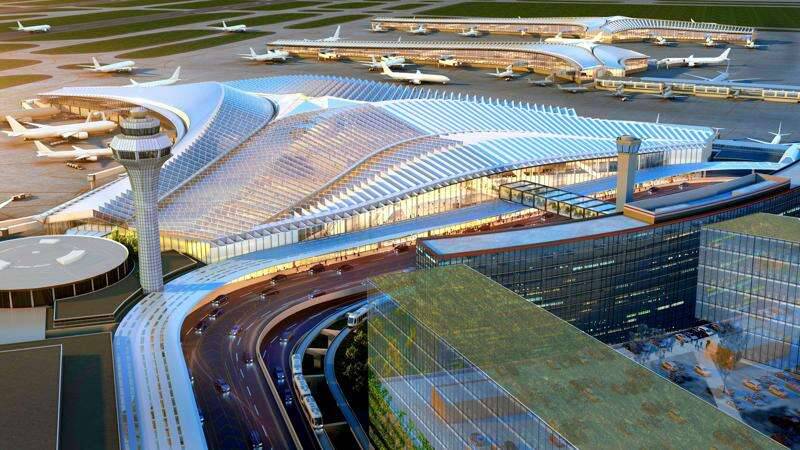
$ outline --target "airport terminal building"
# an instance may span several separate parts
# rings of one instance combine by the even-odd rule
[[[181,251],[207,263],[262,250],[328,237],[464,211],[490,211],[447,227],[444,232],[470,227],[494,217],[535,212],[523,204],[514,206],[498,199],[499,186],[520,179],[556,187],[612,176],[616,170],[616,136],[628,133],[644,138],[639,165],[641,169],[706,162],[715,131],[704,127],[597,119],[580,116],[572,109],[454,94],[367,81],[320,76],[288,76],[219,83],[202,83],[153,88],[64,88],[46,95],[51,103],[66,108],[100,109],[118,105],[143,106],[154,110],[177,136],[171,157],[162,168],[159,190],[159,218],[163,248]],[[83,223],[100,228],[132,223],[133,206],[128,179],[123,177],[45,213],[41,218],[54,233]]]
[[[756,40],[756,30],[751,27],[702,22],[643,18],[634,18],[622,16],[600,17],[556,17],[534,18],[481,18],[467,17],[459,18],[437,17],[387,17],[379,16],[372,19],[372,26],[379,24],[386,29],[405,30],[423,25],[429,30],[447,32],[460,32],[472,28],[484,33],[549,36],[561,33],[566,36],[583,37],[588,38],[603,32],[603,43],[650,40],[656,35],[669,40],[686,41],[702,41],[709,36],[715,40],[733,44],[744,44],[749,40]]]

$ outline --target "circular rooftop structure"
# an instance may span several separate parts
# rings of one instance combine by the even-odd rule
[[[87,236],[67,235],[52,235],[16,239],[0,242],[0,307],[8,308],[44,306],[52,305],[54,300],[85,294],[108,286],[115,283],[126,276],[133,266],[128,257],[129,253],[126,247],[119,243],[108,239]]]

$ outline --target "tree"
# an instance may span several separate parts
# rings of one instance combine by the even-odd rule
[[[742,358],[747,347],[748,338],[741,328],[732,324],[725,324],[719,334],[719,342],[714,346],[709,348],[709,357],[721,373],[724,391],[728,393],[727,378]]]

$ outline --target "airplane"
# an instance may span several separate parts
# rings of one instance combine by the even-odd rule
[[[501,79],[508,81],[516,78],[521,75],[513,72],[513,65],[509,64],[502,73],[498,67],[496,70],[494,73],[488,73],[486,74],[496,78]]]
[[[782,133],[782,121],[779,125],[777,132],[773,133],[772,131],[768,133],[774,136],[772,140],[768,142],[752,138],[748,138],[748,140],[759,143],[777,145],[782,143],[782,138],[791,134],[792,133]]]
[[[97,161],[98,157],[112,157],[112,150],[109,148],[104,148],[86,149],[72,145],[73,150],[69,151],[54,151],[39,140],[35,140],[34,143],[37,149],[37,157],[61,160],[80,161]]]
[[[10,137],[21,137],[26,140],[36,140],[48,138],[56,138],[67,139],[71,138],[80,139],[87,139],[90,133],[106,133],[113,130],[118,126],[115,122],[107,120],[104,114],[101,111],[101,120],[97,121],[92,121],[92,114],[90,113],[85,122],[52,126],[28,123],[37,128],[26,128],[11,116],[6,116],[6,119],[11,127],[12,131],[3,131]]]
[[[571,93],[577,93],[586,92],[590,89],[588,87],[575,84],[567,86],[564,86],[560,84],[556,85],[559,90]]]
[[[603,33],[601,32],[597,33],[594,37],[588,39],[580,38],[565,38],[561,32],[559,32],[553,37],[547,38],[543,41],[546,43],[565,43],[569,44],[588,43],[596,43],[601,41]]]
[[[612,93],[608,94],[621,100],[619,101],[626,101],[631,97],[627,94],[626,94],[624,90],[625,86],[621,84]]]
[[[458,33],[460,36],[467,37],[480,37],[481,35],[480,31],[478,31],[476,27],[471,27],[467,30],[465,29]]]
[[[710,35],[707,35],[703,43],[703,46],[711,48],[713,47],[713,48],[717,47],[717,43],[714,40]]]
[[[243,24],[228,26],[223,19],[221,27],[217,26],[212,26],[211,28],[222,31],[227,32],[247,32],[247,25]]]
[[[390,55],[382,56],[380,61],[377,60],[374,55],[371,55],[371,61],[369,62],[361,63],[362,65],[367,66],[369,71],[377,70],[381,69],[384,63],[391,68],[392,67],[398,67],[402,68],[406,66],[411,64],[405,62],[404,57],[400,56]]]
[[[550,73],[552,74],[549,75],[542,80],[531,78],[527,81],[532,85],[543,87],[545,87],[550,86],[554,84],[554,74]]]
[[[730,63],[728,60],[728,65],[725,71],[718,71],[718,75],[710,78],[692,74],[685,74],[688,76],[706,81],[725,84],[726,83],[745,82],[750,81],[754,81],[758,80],[757,78],[737,79],[730,79],[729,68]]]
[[[751,49],[755,49],[767,47],[765,45],[761,45],[757,44],[754,40],[748,38],[745,45],[745,48]]]
[[[462,62],[454,57],[453,55],[441,55],[437,62],[437,66],[454,67],[462,66]]]
[[[260,62],[271,62],[279,60],[285,62],[289,56],[288,52],[284,50],[271,50],[267,49],[266,53],[261,54],[257,54],[251,46],[249,49],[249,54],[238,54],[241,58],[249,61]]]
[[[130,72],[137,67],[135,67],[135,62],[130,60],[124,61],[103,65],[100,64],[95,57],[92,57],[93,65],[82,65],[83,69],[89,70],[93,72],[105,73],[118,72]]]
[[[652,96],[657,97],[663,100],[674,100],[687,98],[687,95],[682,95],[674,94],[671,87],[667,85],[661,93],[655,94],[645,94]]]
[[[41,25],[27,26],[23,26],[21,22],[17,20],[17,27],[10,27],[10,29],[17,31],[28,32],[32,33],[41,32],[49,32],[52,26],[45,24]]]
[[[383,69],[383,75],[387,76],[394,80],[401,81],[407,81],[418,86],[424,82],[447,84],[450,80],[447,76],[435,74],[424,74],[418,70],[414,73],[393,72],[385,62],[380,62]]]
[[[317,59],[320,60],[326,60],[331,61],[340,59],[340,56],[334,49],[328,48],[318,50]]]
[[[379,33],[386,32],[389,30],[385,28],[384,29],[381,23],[374,23],[376,24],[371,24],[369,31]]]
[[[180,72],[181,68],[179,65],[174,72],[169,78],[158,80],[146,82],[137,82],[130,78],[131,84],[123,86],[121,87],[152,87],[172,85],[181,80],[180,78]]]
[[[669,41],[664,38],[664,37],[656,35],[653,38],[652,44],[658,46],[670,46],[677,45],[677,41]]]
[[[729,56],[731,49],[727,48],[723,53],[716,57],[695,57],[694,55],[684,58],[665,58],[657,61],[655,66],[659,67],[664,64],[668,69],[672,66],[683,66],[694,67],[704,65],[709,65],[720,64],[729,61]]]
[[[335,42],[340,40],[340,35],[341,25],[339,25],[332,36],[325,38],[319,40],[322,42]]]
[[[59,108],[52,106],[37,99],[29,99],[21,101],[21,107],[22,109],[9,115],[13,116],[17,121],[30,122],[36,119],[49,118],[57,115],[62,112]]]
[[[426,28],[424,24],[420,24],[417,28],[414,28],[412,24],[409,29],[409,33],[411,34],[420,35],[424,35],[428,34],[428,30]]]

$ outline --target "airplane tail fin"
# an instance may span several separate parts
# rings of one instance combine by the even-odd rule
[[[172,80],[180,80],[180,76],[181,66],[178,66],[170,78]]]
[[[341,25],[338,25],[333,36],[331,36],[335,39],[339,39],[340,35]]]
[[[24,28],[21,22],[22,21],[17,21],[18,29],[22,29]]]
[[[27,129],[22,125],[17,121],[17,120],[10,116],[6,116],[6,119],[11,128],[13,132],[23,132]]]
[[[731,48],[728,48],[721,54],[721,58],[726,59],[730,58],[729,57],[730,51],[731,53]]]
[[[252,47],[249,48],[250,52],[250,56],[254,58],[257,56],[256,53]]]
[[[136,86],[140,83],[137,82],[133,79],[129,79],[131,83],[131,86]]]
[[[92,57],[92,59],[93,65],[95,69],[99,69],[101,66],[96,57]]]
[[[509,64],[506,68],[506,70],[512,70],[513,68],[513,64]]]
[[[34,143],[36,147],[37,151],[37,156],[39,157],[43,157],[53,153],[53,150],[39,140],[35,140]]]
[[[383,70],[383,73],[388,75],[393,73],[389,66],[384,62],[381,62],[381,66]]]
[[[782,122],[779,122],[779,126],[777,130],[777,132],[772,132],[768,133],[770,134],[777,137],[779,136],[782,137],[790,135],[792,133],[782,133]]]
[[[225,28],[223,29],[227,28],[226,22],[223,19],[222,24],[222,28]]]

